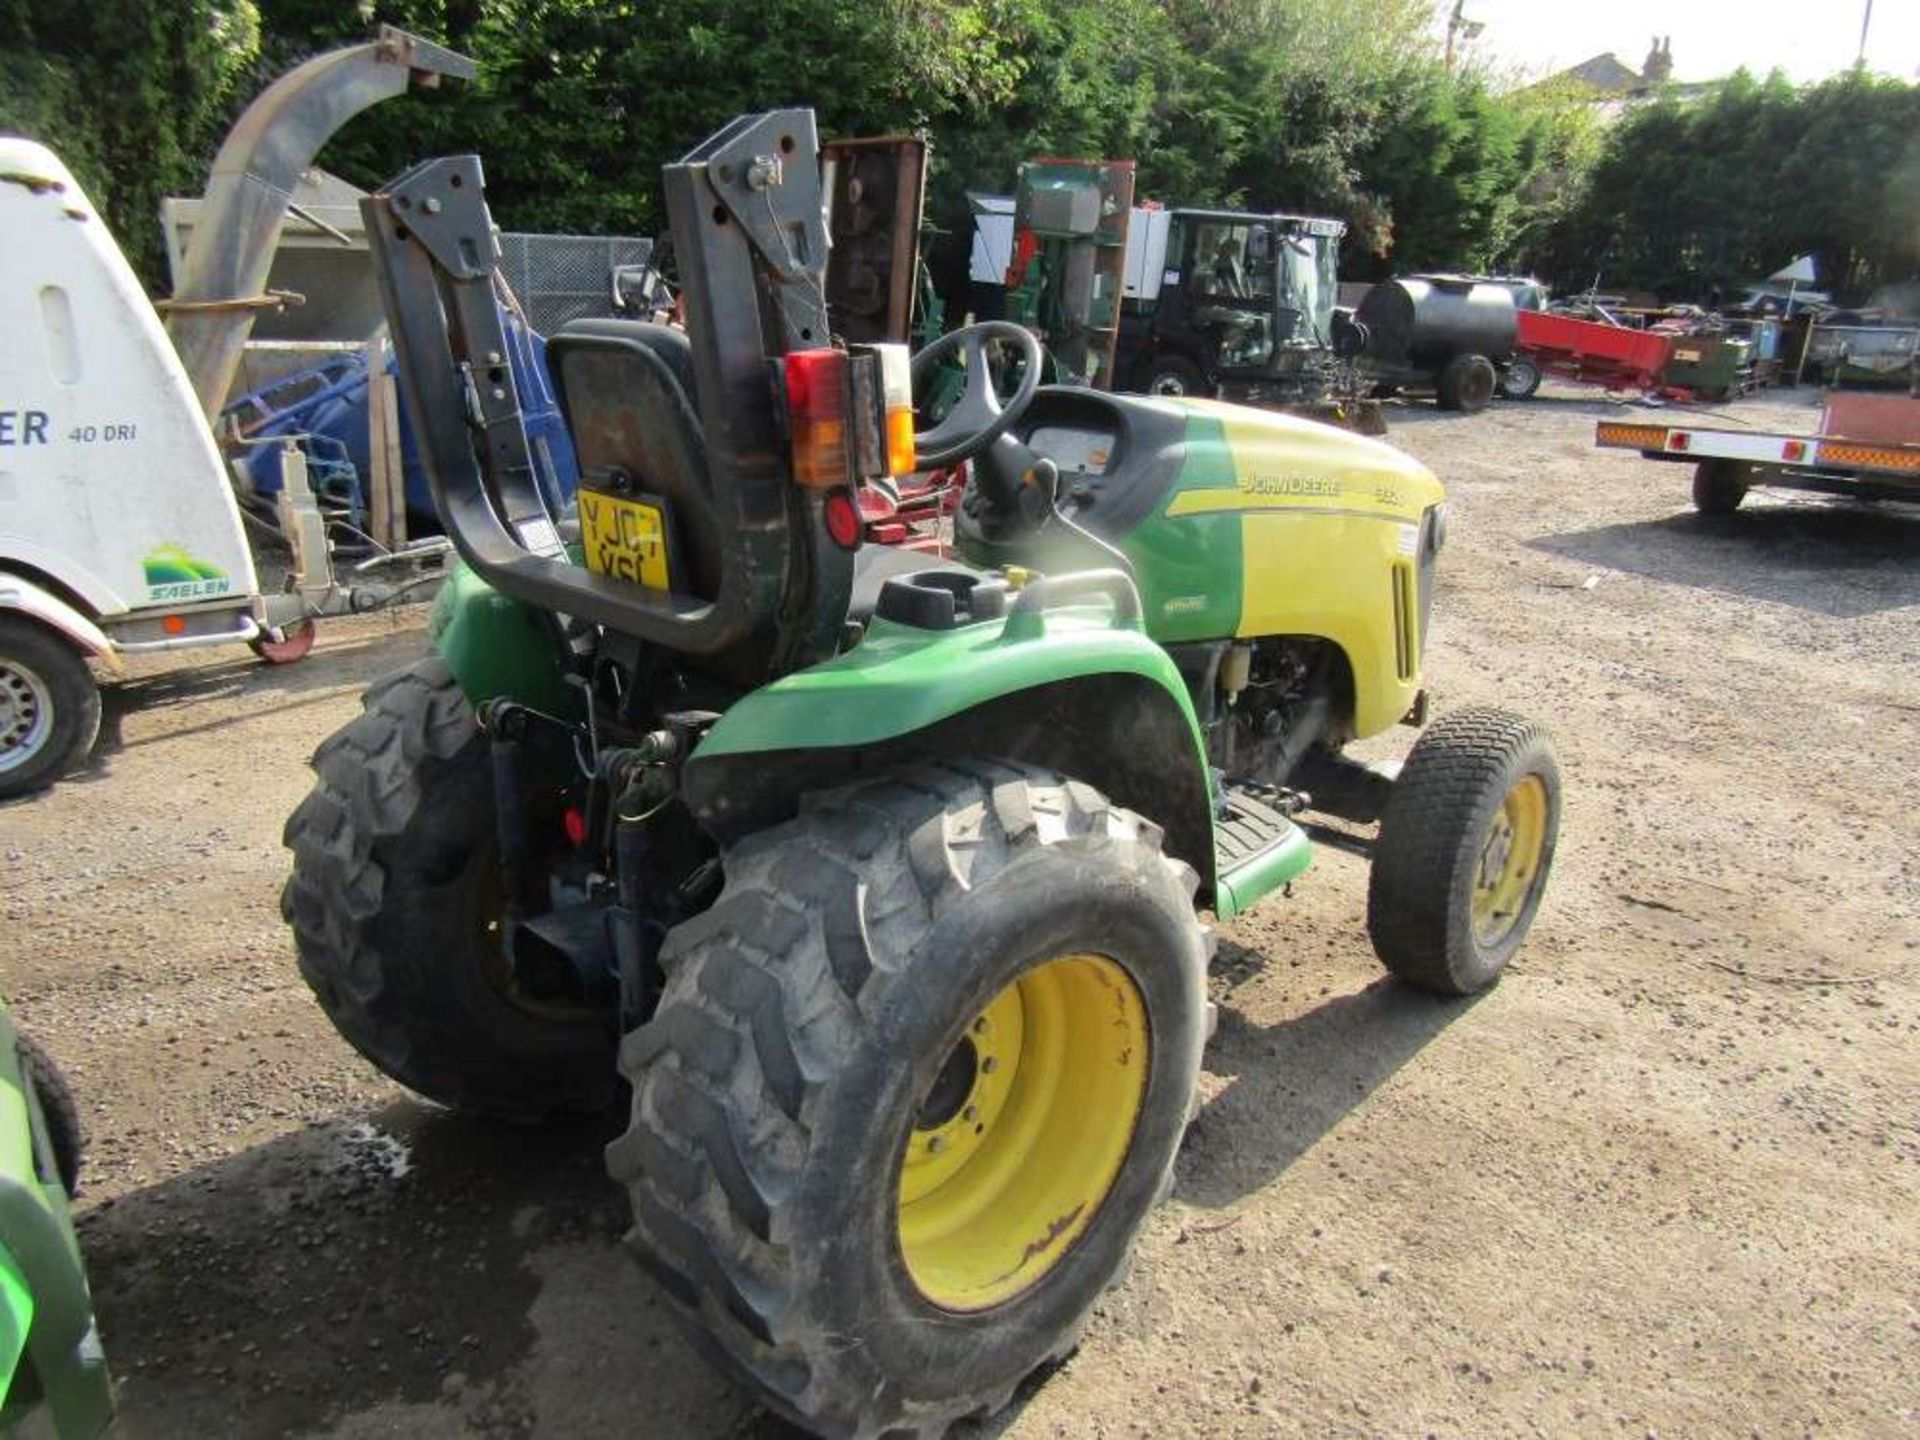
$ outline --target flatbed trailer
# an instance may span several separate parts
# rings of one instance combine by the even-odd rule
[[[1638,421],[1602,421],[1595,426],[1598,447],[1638,450],[1644,458],[1694,464],[1693,502],[1702,513],[1727,514],[1737,508],[1750,488],[1759,485],[1872,499],[1920,503],[1920,397],[1834,394],[1824,409],[1819,434],[1774,433]]]

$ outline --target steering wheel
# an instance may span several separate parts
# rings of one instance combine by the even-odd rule
[[[957,352],[965,351],[965,389],[950,411],[936,424],[914,433],[917,467],[930,470],[950,466],[978,455],[1002,436],[1027,410],[1039,388],[1043,359],[1040,341],[1025,327],[1006,321],[984,321],[952,331],[919,351],[911,359],[911,383],[916,394],[926,388],[937,365]],[[1024,366],[1019,385],[1004,402],[997,396],[985,348],[989,341],[1005,341],[1017,347]]]

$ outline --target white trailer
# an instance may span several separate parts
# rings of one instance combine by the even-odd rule
[[[283,442],[277,529],[293,554],[285,588],[263,595],[229,473],[210,428],[232,381],[298,176],[337,127],[372,103],[448,75],[472,77],[473,62],[388,26],[370,42],[315,56],[268,87],[237,121],[216,157],[198,231],[182,262],[168,333],[96,208],[52,151],[26,138],[0,140],[0,515],[0,800],[56,780],[92,746],[101,708],[90,661],[114,668],[122,655],[244,641],[270,662],[298,659],[313,642],[313,618],[385,601],[382,591],[335,584],[323,518],[308,483],[305,459],[292,441]],[[439,557],[447,547],[437,540],[360,565]]]
[[[1920,397],[1835,391],[1824,408],[1818,433],[1811,435],[1726,430],[1682,424],[1606,421],[1596,424],[1597,446],[1635,450],[1648,459],[1694,464],[1693,503],[1702,513],[1725,514],[1737,509],[1749,489],[1757,485],[1886,500],[1920,502]]]

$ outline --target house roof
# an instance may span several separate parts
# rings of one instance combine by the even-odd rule
[[[1649,82],[1638,72],[1623,63],[1611,52],[1603,52],[1554,76],[1554,80],[1575,82],[1604,93],[1621,94],[1646,87]]]

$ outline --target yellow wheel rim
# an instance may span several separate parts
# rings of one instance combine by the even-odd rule
[[[1475,938],[1481,945],[1497,945],[1516,925],[1540,872],[1547,832],[1548,800],[1545,783],[1535,774],[1522,777],[1509,789],[1484,838],[1475,882],[1472,907]]]
[[[902,1158],[897,1229],[906,1269],[923,1296],[946,1310],[976,1312],[1004,1302],[1040,1282],[1091,1224],[1121,1171],[1143,1101],[1152,1045],[1142,996],[1127,971],[1105,957],[1081,954],[1054,959],[1022,974],[974,1019],[922,1100]]]

